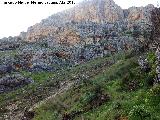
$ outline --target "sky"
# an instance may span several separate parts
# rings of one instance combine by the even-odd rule
[[[21,1],[19,0],[0,0],[0,38],[11,36],[15,36],[19,35],[19,33],[23,31],[27,31],[27,28],[35,24],[40,22],[43,18],[44,19],[53,14],[70,8],[74,6],[74,5],[70,4],[66,5],[26,5],[14,5],[4,4],[4,2],[14,2]],[[144,6],[148,4],[155,4],[153,5],[157,6],[157,1],[160,3],[160,0],[118,0],[114,0],[116,4],[117,4],[123,8],[124,9],[134,6],[138,7],[140,6]],[[59,0],[39,0],[38,1],[43,2],[50,2],[61,1]],[[75,5],[82,1],[84,0],[73,0],[75,3]],[[32,0],[21,0],[23,2],[30,2],[34,0]],[[63,0],[64,2],[69,1],[67,0]],[[33,1],[37,1],[38,0],[36,0]]]

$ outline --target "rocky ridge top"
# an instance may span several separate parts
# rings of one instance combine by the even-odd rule
[[[107,24],[107,26],[111,26],[109,25],[124,21],[128,28],[133,27],[131,26],[137,22],[144,21],[145,21],[149,23],[150,16],[149,12],[155,7],[153,5],[149,5],[145,7],[132,7],[128,9],[124,10],[119,6],[115,4],[116,3],[112,0],[91,0],[89,1],[85,1],[81,3],[73,8],[53,15],[30,27],[29,27],[27,32],[20,35],[24,39],[27,41],[31,41],[31,42],[51,36],[51,37],[54,42],[58,42],[58,43],[66,40],[69,39],[68,41],[72,44],[74,44],[79,41],[83,36],[84,35],[80,36],[78,35],[82,34],[82,30],[83,28],[88,30],[87,26],[91,23],[90,22],[103,26],[101,25]],[[76,27],[78,26],[72,23],[77,23],[83,27],[81,30],[81,31],[77,31]],[[121,28],[121,25],[117,27]]]

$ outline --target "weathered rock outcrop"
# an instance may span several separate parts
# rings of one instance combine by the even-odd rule
[[[129,28],[133,26],[133,24],[140,21],[144,21],[149,22],[150,18],[150,12],[154,7],[153,5],[149,5],[145,7],[132,7],[126,10],[123,10],[122,8],[115,4],[116,3],[112,0],[92,0],[88,1],[85,1],[81,3],[73,8],[53,15],[48,18],[43,20],[38,24],[36,24],[28,28],[28,30],[26,34],[23,33],[23,38],[24,38],[28,41],[36,41],[40,39],[43,39],[49,36],[51,37],[53,41],[60,42],[68,41],[69,44],[75,44],[81,40],[79,39],[84,37],[82,34],[83,29],[89,30],[88,25],[92,22],[101,25],[105,24],[103,23],[108,23],[107,26],[110,26],[111,23],[115,23],[119,21],[128,21],[124,23],[127,24]],[[76,27],[76,23],[83,26],[79,32]],[[95,31],[91,28],[90,29],[91,31]],[[119,29],[122,26],[118,26]],[[71,34],[71,31],[75,31],[73,32]],[[80,36],[78,35],[82,35],[83,36]]]
[[[145,7],[132,7],[128,9],[124,10],[120,7],[112,0],[90,0],[83,2],[71,9],[55,14],[28,28],[28,32],[21,32],[19,36],[15,37],[11,37],[0,40],[0,49],[4,50],[15,49],[22,52],[17,55],[14,60],[13,65],[16,69],[23,68],[39,70],[48,68],[48,66],[55,64],[61,65],[67,61],[75,63],[82,61],[89,60],[97,57],[106,55],[125,50],[129,50],[140,46],[139,43],[144,43],[149,38],[150,30],[150,12],[154,7],[153,5],[149,5]],[[26,44],[21,45],[22,41]],[[43,49],[44,47],[44,51],[40,51]]]
[[[16,89],[17,88],[23,87],[23,86],[33,82],[33,80],[29,78],[26,78],[19,74],[14,74],[12,75],[7,75],[1,78],[0,79],[0,93],[11,91]]]
[[[124,18],[123,15],[123,10],[118,6],[111,0],[94,0],[90,1],[87,1],[83,2],[80,4],[69,10],[58,13],[53,15],[48,18],[41,21],[41,23],[35,25],[29,28],[26,34],[26,40],[30,41],[34,41],[45,38],[46,37],[50,35],[55,37],[54,41],[55,40],[59,41],[58,38],[59,38],[60,40],[63,33],[63,38],[68,38],[63,32],[67,30],[71,31],[70,30],[67,26],[66,23],[75,22],[84,22],[89,21],[99,23],[108,22],[112,22],[112,23],[118,20],[122,20]],[[73,35],[73,39],[75,38],[75,34],[69,36],[72,37]],[[77,40],[79,36],[77,35],[76,34],[77,38],[76,38]],[[72,41],[72,39],[69,40]],[[56,34],[59,33],[61,34]]]
[[[150,4],[150,5],[145,6],[147,7],[132,7],[127,10],[125,10],[125,15],[124,16],[130,21],[146,20],[150,21],[150,14],[151,10],[155,7],[154,6]]]

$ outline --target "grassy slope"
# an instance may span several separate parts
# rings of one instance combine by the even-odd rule
[[[56,99],[51,100],[46,103],[36,110],[36,115],[34,120],[54,120],[69,119],[82,120],[80,119],[89,120],[129,120],[127,119],[134,120],[160,120],[160,114],[159,109],[160,103],[160,99],[159,95],[160,91],[160,86],[158,85],[152,86],[151,81],[155,73],[154,68],[149,73],[142,72],[137,64],[137,60],[136,57],[126,59],[125,60],[123,56],[120,61],[119,59],[115,64],[108,68],[108,67],[98,72],[98,74],[93,76],[89,78],[84,79],[61,96],[57,96]],[[88,66],[95,66],[99,61],[104,62],[104,57],[100,59],[85,65],[79,66],[81,68],[85,67],[85,69],[93,69]],[[154,66],[154,54],[148,55],[152,69]],[[107,96],[107,99],[104,100],[100,99],[103,96]],[[81,73],[85,76],[86,71]]]
[[[152,54],[148,55],[151,64],[153,69],[150,73],[146,73],[142,72],[137,64],[137,57],[132,57],[129,55],[119,54],[112,57],[98,58],[89,62],[75,67],[71,69],[63,70],[58,71],[54,73],[33,73],[33,74],[22,71],[23,75],[32,77],[35,81],[35,83],[24,88],[7,94],[0,94],[0,114],[6,113],[7,111],[5,108],[9,103],[18,104],[18,110],[23,110],[25,107],[30,108],[33,104],[38,102],[51,95],[52,91],[56,90],[56,81],[70,81],[81,80],[77,84],[60,96],[57,96],[56,99],[48,101],[47,104],[42,105],[40,108],[36,109],[36,115],[34,120],[60,120],[63,118],[67,118],[79,120],[83,118],[86,120],[112,120],[116,119],[125,120],[129,119],[134,120],[149,120],[151,119],[160,120],[159,109],[160,108],[159,103],[160,99],[159,97],[160,89],[159,85],[154,86],[154,87],[150,84],[152,79],[155,74],[154,67],[155,69],[155,56]],[[103,97],[105,98],[105,100],[99,99]],[[114,64],[111,62],[113,61],[117,62]]]
[[[111,57],[109,59],[108,57],[101,59],[102,58],[98,58],[89,62],[88,63],[77,66],[71,69],[67,69],[61,70],[58,71],[53,73],[51,72],[31,73],[30,73],[23,71],[22,72],[23,75],[31,77],[35,80],[35,83],[29,85],[21,89],[5,94],[0,94],[0,116],[4,114],[4,113],[11,112],[5,107],[8,106],[10,104],[16,104],[18,107],[18,111],[20,111],[24,109],[25,107],[28,108],[34,104],[38,102],[51,95],[53,91],[56,91],[59,82],[62,81],[74,81],[78,79],[82,80],[85,77],[81,74],[84,74],[90,77],[94,76],[100,72],[108,66],[109,66],[112,64],[111,62],[113,58]],[[125,56],[117,55],[116,55],[114,59],[120,59]],[[11,111],[14,112],[16,115],[16,111]]]

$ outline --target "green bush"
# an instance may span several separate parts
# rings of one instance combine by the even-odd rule
[[[85,105],[89,103],[95,99],[96,97],[96,93],[94,92],[89,92],[87,93],[86,93],[83,95],[81,99],[81,103]]]
[[[144,105],[137,105],[135,106],[134,106],[132,110],[129,112],[129,120],[151,120],[151,114],[146,108]]]
[[[158,109],[159,111],[160,109],[160,85],[156,85],[151,89],[150,90],[147,94],[146,103],[151,106]]]
[[[90,89],[87,91],[86,92],[82,97],[81,99],[81,103],[84,105],[91,103],[91,102],[100,96],[101,96],[102,93],[101,86],[97,85],[98,84],[93,84],[91,88],[92,89]]]
[[[147,58],[150,64],[153,65],[156,63],[156,56],[154,52],[149,52],[147,56]]]

